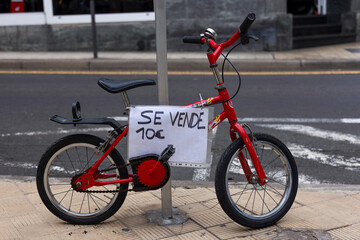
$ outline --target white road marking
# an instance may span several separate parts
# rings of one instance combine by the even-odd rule
[[[196,181],[207,181],[209,180],[211,168],[210,167],[208,168],[200,168],[194,169],[193,179],[191,180]]]
[[[332,182],[326,182],[320,181],[310,176],[303,174],[299,174],[298,176],[298,180],[299,184],[322,184],[326,183],[330,184]]]
[[[299,184],[319,184],[322,183],[318,180],[310,176],[303,174],[299,174],[298,176]],[[229,170],[230,172],[238,174],[245,175],[245,174],[243,170],[239,161],[233,161],[231,166]],[[272,174],[273,176],[273,172],[267,172],[266,174],[271,176]],[[255,168],[251,168],[252,172],[255,172]],[[284,181],[282,182],[285,182],[285,179],[281,179]],[[249,164],[252,165],[250,160]],[[279,180],[281,180],[280,179],[276,179]]]
[[[127,122],[128,121],[128,117],[126,116],[116,116],[112,117],[108,117],[108,118],[112,118],[117,121],[123,122]]]
[[[0,163],[5,166],[10,167],[22,168],[27,169],[36,169],[37,167],[38,166],[32,163],[18,163],[8,162],[4,162],[1,160],[0,159]]]
[[[360,122],[360,118],[254,118],[248,117],[250,118],[238,118],[239,123],[240,122],[245,122],[266,123],[335,123],[354,124],[359,124]],[[112,116],[114,117],[109,117],[121,122],[127,122],[129,117],[125,116]]]
[[[359,124],[360,122],[360,118],[342,118],[338,119],[328,118],[239,118],[237,119],[241,122],[248,122],[269,123],[334,123],[355,124]]]
[[[61,134],[65,134],[83,132],[91,132],[108,131],[113,129],[110,127],[104,127],[100,128],[82,128],[65,130],[63,129],[59,129],[55,131],[41,131],[23,132],[0,134],[1,137],[20,136],[38,136],[42,135]]]
[[[255,125],[261,127],[274,129],[278,130],[287,131],[298,133],[310,136],[315,137],[326,139],[334,141],[346,142],[357,145],[360,145],[360,137],[356,135],[340,133],[340,132],[331,131],[319,129],[309,126],[293,124],[259,124]]]
[[[314,149],[306,148],[305,146],[294,144],[290,143],[292,144],[288,144],[288,147],[294,157],[297,157],[314,161],[318,162],[322,164],[328,165],[336,167],[344,167],[348,170],[353,170],[351,171],[360,170],[360,158],[356,158],[354,157],[348,158],[344,156],[340,155],[329,155],[322,153],[322,149]]]

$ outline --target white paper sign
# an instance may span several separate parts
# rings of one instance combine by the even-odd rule
[[[155,154],[160,155],[165,148],[171,143],[175,149],[175,154],[170,158],[169,162],[178,163],[206,163],[207,144],[208,124],[208,109],[190,108],[171,106],[135,106],[130,109],[129,129],[128,138],[128,149],[129,159],[135,157],[148,154]]]

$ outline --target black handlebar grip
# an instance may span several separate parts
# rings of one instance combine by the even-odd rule
[[[203,37],[199,36],[184,36],[183,39],[183,43],[201,44],[202,44],[201,38]]]
[[[255,21],[256,17],[255,13],[249,13],[248,15],[243,22],[240,27],[240,31],[242,34],[246,34],[252,23]]]

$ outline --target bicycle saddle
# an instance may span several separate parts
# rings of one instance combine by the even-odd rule
[[[156,85],[155,81],[151,79],[146,79],[126,80],[112,80],[104,78],[102,78],[98,80],[98,85],[105,90],[111,93],[117,93],[131,89],[142,86],[151,85]]]

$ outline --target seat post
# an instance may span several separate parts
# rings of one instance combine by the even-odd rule
[[[122,99],[126,108],[130,107],[130,101],[128,96],[126,92],[127,91],[122,91],[121,94]]]

